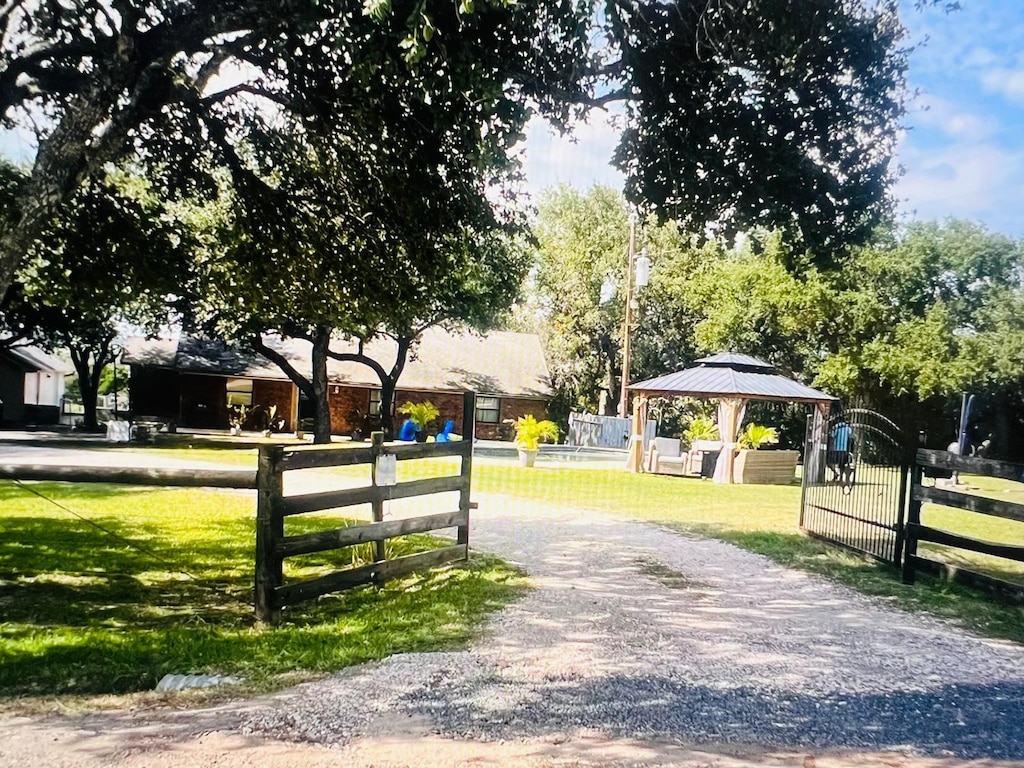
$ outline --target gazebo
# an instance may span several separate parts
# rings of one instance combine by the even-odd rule
[[[715,482],[732,483],[734,462],[739,431],[747,401],[754,400],[815,404],[816,409],[815,430],[824,430],[829,409],[837,398],[805,385],[779,373],[775,367],[762,360],[742,354],[724,353],[697,360],[696,366],[631,385],[629,389],[639,397],[634,401],[633,436],[630,444],[629,471],[641,471],[643,460],[643,444],[637,425],[643,423],[649,397],[688,397],[718,401],[718,425],[723,445],[715,473]],[[809,461],[820,461],[820,457],[809,457]]]

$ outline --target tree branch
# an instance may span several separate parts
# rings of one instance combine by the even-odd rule
[[[312,383],[294,368],[288,360],[278,352],[265,344],[261,336],[255,335],[250,338],[250,344],[254,349],[279,367],[306,396],[311,399],[315,398]]]

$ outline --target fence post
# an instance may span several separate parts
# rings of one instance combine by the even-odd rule
[[[914,498],[916,488],[920,486],[923,481],[923,468],[916,456],[912,465],[910,491],[905,530],[902,576],[902,583],[909,585],[915,584],[915,560],[917,552],[918,536],[918,528],[921,522],[921,514],[922,502]]]
[[[281,446],[264,446],[259,449],[257,477],[257,505],[255,573],[255,610],[257,620],[272,625],[278,624],[281,616],[280,607],[275,605],[274,590],[283,585],[283,560],[276,547],[283,537],[283,516],[281,510],[281,501],[283,494],[282,472],[279,465],[284,452]]]
[[[463,440],[465,444],[461,460],[460,475],[463,480],[463,488],[460,492],[459,509],[466,514],[466,524],[458,527],[457,536],[457,543],[461,545],[467,545],[467,560],[468,558],[469,528],[469,517],[471,506],[470,494],[472,471],[472,460],[473,444],[475,439],[476,397],[475,393],[471,391],[465,391],[463,399]]]
[[[372,520],[376,523],[382,522],[384,518],[383,509],[383,496],[377,481],[377,462],[383,451],[384,433],[379,431],[371,433],[371,481],[375,492],[371,504]],[[385,559],[385,541],[382,539],[374,541],[374,563],[382,563]],[[374,584],[379,589],[383,589],[385,585],[385,579],[380,575],[374,574]]]

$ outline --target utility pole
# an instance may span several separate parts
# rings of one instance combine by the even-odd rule
[[[623,341],[623,358],[620,394],[619,415],[622,419],[628,417],[628,391],[631,357],[631,331],[633,316],[634,270],[636,222],[636,216],[631,213],[627,258],[627,265]]]

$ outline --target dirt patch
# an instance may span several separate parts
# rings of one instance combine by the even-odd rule
[[[712,585],[690,577],[662,563],[648,559],[637,559],[635,563],[642,574],[653,578],[663,585],[672,589],[689,590],[693,596],[699,599],[709,600],[714,599],[715,595]]]

